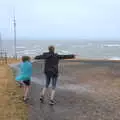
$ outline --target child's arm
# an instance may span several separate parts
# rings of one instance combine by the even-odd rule
[[[74,59],[75,57],[75,55],[71,54],[67,55],[58,55],[58,58],[61,59]]]

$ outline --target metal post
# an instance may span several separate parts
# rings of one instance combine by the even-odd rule
[[[0,34],[0,63],[1,65],[3,61],[2,56],[2,44],[1,33]]]
[[[1,32],[0,35],[0,49],[2,52],[2,43]]]
[[[14,16],[14,57],[17,59],[16,46],[16,23],[15,14]]]

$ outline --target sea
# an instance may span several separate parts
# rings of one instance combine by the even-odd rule
[[[20,57],[24,55],[28,55],[32,57],[42,54],[42,53],[47,51],[49,45],[54,45],[56,48],[56,52],[60,54],[75,54],[77,58],[88,59],[104,59],[119,60],[120,58],[120,41],[107,41],[99,40],[93,41],[83,40],[18,40],[17,39],[16,44],[17,57]],[[14,55],[14,41],[12,40],[3,40],[2,43],[2,49],[4,49],[9,57],[13,57]]]

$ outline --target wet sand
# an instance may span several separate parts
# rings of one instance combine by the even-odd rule
[[[33,80],[32,87],[30,95],[31,95],[31,98],[29,102],[30,106],[29,113],[29,119],[32,120],[119,120],[120,118],[120,85],[120,62],[116,62],[112,61],[109,62],[105,61],[72,61],[68,60],[70,61],[62,61],[61,60],[59,69],[60,73],[57,87],[56,91],[56,95],[55,100],[56,98],[57,104],[51,108],[48,104],[49,96],[49,91],[47,95],[46,94],[45,104],[41,104],[39,101],[40,91],[45,81],[45,78],[43,72],[44,67],[42,61],[36,62],[33,63]]]

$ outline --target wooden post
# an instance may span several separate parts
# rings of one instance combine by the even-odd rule
[[[2,51],[0,51],[0,64],[2,64]]]
[[[7,52],[5,52],[5,62],[7,65]]]

